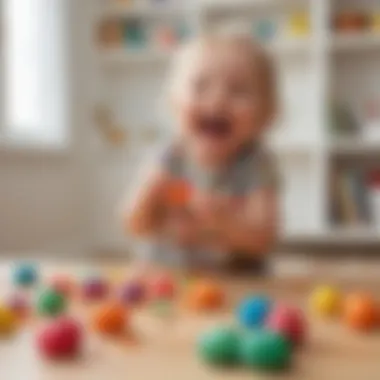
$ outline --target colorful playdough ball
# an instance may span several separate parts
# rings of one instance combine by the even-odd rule
[[[75,285],[72,279],[66,276],[54,276],[50,281],[50,286],[59,293],[63,294],[63,295],[68,297],[69,296],[74,292]]]
[[[81,326],[75,319],[64,317],[66,318],[61,317],[51,322],[40,330],[37,336],[37,346],[42,355],[50,359],[54,359],[69,358],[77,356],[81,351],[83,339],[83,331]]]
[[[66,308],[66,300],[63,295],[52,288],[48,288],[44,290],[39,296],[37,302],[37,309],[40,314],[46,316],[56,316],[64,312]]]
[[[155,278],[154,278],[150,285],[150,290],[152,298],[156,298],[165,299],[173,298],[176,290],[175,283],[172,277],[168,275],[162,275]]]
[[[267,297],[262,295],[256,296],[251,296],[243,300],[238,307],[237,312],[237,316],[240,323],[245,327],[250,328],[254,328],[261,327],[265,322],[267,317],[271,310],[272,306],[271,300]]]
[[[240,354],[240,359],[243,364],[256,369],[274,371],[283,369],[289,366],[292,356],[292,345],[285,337],[272,331],[261,330],[256,332],[247,334],[241,339]]]
[[[347,325],[355,329],[364,331],[373,329],[377,323],[378,319],[378,315],[377,306],[375,302],[372,297],[366,294],[352,294],[348,295],[344,302],[343,313],[344,320]]]
[[[103,334],[112,335],[119,335],[123,333],[127,327],[128,319],[127,320],[128,315],[126,310],[122,305],[115,303],[107,303],[109,304],[102,305],[96,310],[93,316],[92,323],[96,331]]]
[[[133,305],[141,303],[144,299],[146,295],[146,288],[142,282],[140,281],[130,281],[128,282],[127,282],[121,286],[119,295],[121,302],[127,305]]]
[[[313,291],[311,298],[311,306],[314,312],[319,315],[324,317],[328,317],[335,316],[340,312],[341,308],[342,301],[342,297],[339,291],[333,287],[329,286],[320,286]]]
[[[306,321],[304,316],[301,310],[296,308],[284,305],[278,305],[272,310],[267,319],[266,326],[269,330],[276,332],[283,335],[285,337],[294,345],[299,345],[304,343],[306,337],[307,331]]]
[[[13,294],[10,294],[5,303],[7,308],[8,308],[19,318],[24,318],[30,313],[31,307],[30,303],[28,299],[25,295],[17,293]]]
[[[0,309],[0,337],[8,336],[12,334],[16,329],[17,325],[17,318],[15,314],[9,308],[1,306]]]
[[[198,340],[197,345],[197,349],[200,356],[205,362],[215,365],[232,365],[237,363],[239,358],[240,340],[240,335],[234,329],[227,327],[217,327],[202,334]]]
[[[222,288],[216,283],[210,280],[199,280],[192,283],[189,288],[186,301],[189,308],[196,311],[211,311],[220,309],[224,305],[225,301],[225,295]]]
[[[84,299],[92,301],[102,300],[106,298],[108,296],[109,292],[109,286],[107,282],[101,278],[99,277],[91,277],[84,280],[82,288],[82,291]]]
[[[34,265],[26,263],[18,265],[14,268],[13,275],[13,281],[15,285],[23,287],[29,287],[35,285],[38,281],[38,273],[37,269]]]

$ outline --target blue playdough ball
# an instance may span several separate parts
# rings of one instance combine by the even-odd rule
[[[13,280],[16,285],[25,287],[30,286],[31,286],[37,283],[38,279],[38,274],[37,270],[35,266],[31,264],[22,264],[17,266],[14,270],[13,275]]]
[[[240,304],[237,310],[237,317],[240,323],[244,326],[250,328],[255,328],[260,327],[264,324],[267,317],[271,309],[272,304],[269,298],[265,296],[252,296],[243,300]]]

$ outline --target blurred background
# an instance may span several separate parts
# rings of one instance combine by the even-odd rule
[[[161,102],[171,57],[179,44],[197,34],[230,23],[244,25],[274,53],[280,75],[282,114],[268,139],[278,157],[284,181],[282,196],[282,246],[332,247],[380,246],[380,0],[74,0],[1,0],[0,179],[0,253],[35,252],[50,254],[81,255],[110,252],[125,253],[130,247],[130,240],[123,233],[116,211],[118,204],[134,183],[136,171],[148,153],[170,135],[171,119]]]

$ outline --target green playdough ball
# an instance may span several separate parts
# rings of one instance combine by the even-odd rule
[[[65,310],[66,306],[66,302],[65,297],[61,294],[52,289],[45,289],[39,296],[37,303],[37,307],[38,311],[41,315],[54,316],[61,314]]]
[[[240,338],[238,333],[231,328],[225,327],[218,327],[205,333],[199,338],[197,347],[200,357],[206,362],[217,365],[231,365],[237,363],[239,354],[239,350]]]
[[[258,331],[253,333],[250,333],[241,340],[240,353],[240,358],[241,362],[250,367],[265,370],[278,370],[286,368],[290,364],[292,353],[292,348],[290,342],[282,336],[276,333],[269,331]]]

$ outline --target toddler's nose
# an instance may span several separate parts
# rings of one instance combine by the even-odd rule
[[[225,111],[228,102],[227,101],[227,97],[225,92],[223,88],[217,88],[212,91],[212,92],[205,103],[205,107],[208,109],[206,110],[212,113]]]

